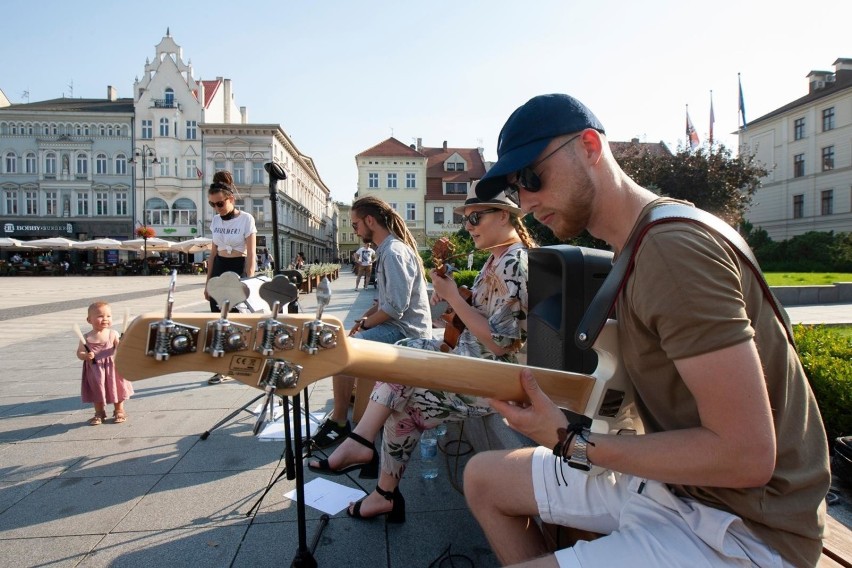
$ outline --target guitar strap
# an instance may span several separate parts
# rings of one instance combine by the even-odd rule
[[[790,343],[795,348],[793,332],[788,315],[770,289],[748,244],[732,227],[717,217],[694,207],[677,203],[662,203],[649,210],[639,222],[616,262],[586,311],[575,333],[575,344],[581,349],[586,350],[592,347],[614,306],[618,296],[625,285],[633,266],[636,248],[651,227],[665,222],[691,222],[701,225],[722,237],[737,253],[754,274],[760,284],[764,294],[771,304],[776,315],[784,326]]]

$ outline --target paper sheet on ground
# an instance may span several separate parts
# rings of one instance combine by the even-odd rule
[[[340,512],[348,506],[350,502],[354,502],[364,497],[366,492],[358,488],[353,488],[342,485],[323,478],[317,478],[305,484],[304,488],[305,498],[305,504],[330,515],[334,515]],[[296,489],[283,494],[285,498],[296,501]]]
[[[255,437],[262,441],[279,441],[284,439],[284,433],[283,410],[278,410],[279,415],[274,422],[268,422],[260,433]],[[325,416],[324,412],[310,413],[310,418],[311,436],[315,435],[322,420]],[[303,438],[307,436],[306,424],[303,414],[301,417],[301,432]],[[292,411],[289,416],[291,432],[295,431],[294,430]]]

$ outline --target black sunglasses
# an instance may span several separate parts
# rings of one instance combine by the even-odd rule
[[[513,202],[518,205],[520,204],[520,189],[523,188],[529,192],[536,192],[540,190],[542,186],[541,179],[534,169],[582,134],[577,134],[566,141],[548,154],[543,158],[530,165],[523,168],[517,172],[515,182],[509,183],[504,191],[505,195]]]
[[[214,202],[212,201],[208,201],[208,204],[212,207],[216,208],[220,208],[224,206],[227,202],[227,200],[221,200],[219,201]]]
[[[489,213],[497,212],[501,210],[497,208],[489,208],[491,209],[486,209],[472,212],[470,215],[462,215],[461,220],[461,224],[463,225],[467,223],[474,227],[479,225],[482,215]]]

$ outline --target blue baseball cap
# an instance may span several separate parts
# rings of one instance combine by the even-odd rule
[[[500,132],[497,150],[498,160],[480,180],[476,187],[476,193],[479,198],[486,200],[491,199],[505,189],[507,185],[506,176],[530,165],[555,137],[591,128],[605,134],[604,127],[593,113],[577,99],[565,94],[548,94],[534,97],[513,112]]]

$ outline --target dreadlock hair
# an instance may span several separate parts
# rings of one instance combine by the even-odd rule
[[[510,214],[510,221],[518,234],[525,248],[529,249],[538,247],[537,243],[529,232],[523,220],[522,216],[514,214]]]
[[[379,224],[412,249],[420,267],[421,277],[425,278],[425,268],[419,253],[417,243],[401,216],[386,202],[373,196],[366,196],[355,201],[350,208],[357,213],[359,217],[372,216]]]

